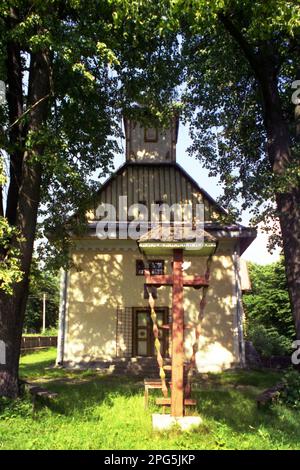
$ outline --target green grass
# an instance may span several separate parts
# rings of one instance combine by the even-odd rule
[[[173,431],[169,433],[156,433],[151,430],[151,414],[157,410],[152,399],[150,408],[145,411],[143,404],[143,384],[139,381],[124,376],[120,379],[99,374],[93,371],[71,372],[51,368],[55,358],[55,349],[50,349],[22,357],[21,364],[21,375],[32,381],[43,382],[46,388],[59,393],[58,399],[48,406],[40,404],[36,412],[32,412],[31,404],[26,399],[11,403],[7,400],[0,401],[0,449],[178,449],[182,450],[205,449],[300,449],[300,413],[278,405],[265,410],[258,410],[255,401],[257,394],[267,387],[274,385],[280,378],[280,373],[256,371],[241,371],[206,375],[200,382],[194,394],[198,401],[198,413],[203,417],[203,423],[199,429],[188,433]]]

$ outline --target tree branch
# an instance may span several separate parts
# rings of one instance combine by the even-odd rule
[[[28,108],[27,108],[25,112],[14,121],[9,127],[9,129],[16,125],[17,124],[29,113],[37,106],[43,101],[48,98],[49,98],[50,94],[49,92],[48,94],[41,98]]]
[[[259,78],[260,76],[259,72],[260,68],[260,62],[255,52],[251,46],[238,28],[234,24],[227,15],[219,12],[218,17],[220,21],[229,33],[236,41],[239,45],[243,51],[256,76]]]
[[[6,213],[9,223],[15,225],[19,188],[21,183],[23,152],[23,127],[19,119],[22,115],[23,111],[22,69],[20,48],[17,44],[10,41],[7,45],[7,77],[8,89],[7,98],[9,117],[9,121],[11,124],[9,134],[9,138],[12,149],[10,153],[10,181],[7,198],[7,206]],[[17,125],[11,125],[18,120]]]

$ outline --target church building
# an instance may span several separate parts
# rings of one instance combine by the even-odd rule
[[[155,338],[159,339],[160,354],[167,360],[172,352],[172,305],[174,311],[174,297],[172,298],[172,280],[175,252],[182,255],[182,269],[186,278],[183,285],[184,335],[184,352],[186,362],[192,357],[196,340],[195,364],[198,371],[218,371],[233,367],[242,367],[245,363],[243,328],[244,316],[242,302],[243,280],[240,257],[256,237],[256,232],[237,223],[231,224],[226,223],[226,210],[215,201],[176,160],[176,149],[179,121],[175,116],[168,129],[147,128],[133,120],[125,119],[126,161],[100,188],[93,198],[93,202],[86,214],[86,230],[83,236],[73,236],[70,252],[70,270],[62,272],[58,351],[57,363],[67,367],[88,367],[105,364],[117,367],[137,364],[145,358],[156,360]],[[181,236],[175,236],[177,228],[173,207],[191,207],[189,214],[190,228]],[[149,306],[149,291],[155,302],[158,330],[155,337]],[[154,227],[151,223],[152,207],[158,207]],[[201,226],[197,228],[197,207],[202,215]],[[198,278],[207,280],[207,285],[197,283]],[[168,215],[163,211],[162,207],[172,207]],[[197,239],[197,243],[191,242],[191,232]],[[129,225],[137,236],[130,236]],[[166,235],[167,221],[171,227]],[[136,219],[142,221],[140,225],[136,223]]]

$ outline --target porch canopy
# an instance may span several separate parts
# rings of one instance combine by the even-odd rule
[[[202,228],[193,229],[191,225],[173,224],[166,224],[160,223],[150,228],[149,231],[142,235],[137,242],[140,250],[146,255],[172,255],[175,250],[182,250],[185,255],[192,256],[207,256],[215,251],[217,242],[215,237],[210,234]]]

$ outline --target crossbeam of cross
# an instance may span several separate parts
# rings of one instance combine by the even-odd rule
[[[192,276],[183,274],[183,249],[173,249],[173,273],[170,275],[158,275],[152,276],[149,271],[145,270],[145,278],[147,286],[172,286],[172,348],[171,375],[172,379],[171,402],[171,415],[175,417],[180,417],[184,415],[184,334],[184,314],[183,299],[184,287],[192,287],[197,288],[209,285],[208,279],[204,277],[196,275]]]

